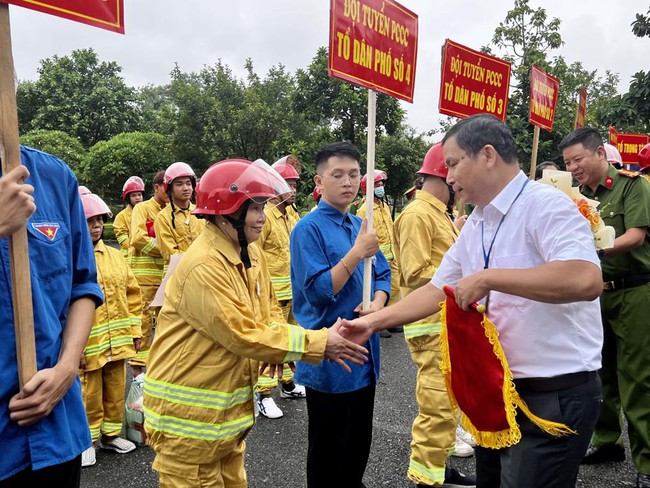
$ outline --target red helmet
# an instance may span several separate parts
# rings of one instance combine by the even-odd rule
[[[650,168],[650,144],[646,144],[640,151],[638,154],[638,162],[640,166],[640,170],[643,171]]]
[[[182,162],[175,162],[170,165],[166,170],[164,174],[164,189],[167,193],[170,184],[172,183],[174,179],[181,177],[191,177],[196,183],[196,176],[194,172],[190,166],[186,163]]]
[[[79,185],[78,190],[80,196],[87,195],[93,193],[85,186],[80,186]]]
[[[94,194],[90,193],[85,194],[81,195],[81,199],[84,210],[85,218],[88,219],[99,215],[103,216],[104,221],[111,217],[112,217],[112,213],[106,203],[98,196]]]
[[[285,162],[280,162],[280,161],[273,164],[272,167],[275,170],[286,180],[299,180],[300,178],[299,174],[293,166]]]
[[[193,213],[201,215],[230,215],[237,211],[245,201],[249,199],[259,202],[291,193],[291,189],[279,173],[262,160],[251,161],[239,159],[230,159],[215,163],[204,173],[197,188],[197,205]]]
[[[316,186],[311,194],[314,201],[317,202],[322,195],[322,191],[320,187]]]
[[[384,171],[380,170],[374,170],[374,183],[387,180],[387,175]],[[365,195],[367,187],[367,174],[362,177],[361,182],[361,187],[362,191]]]
[[[426,154],[423,160],[422,167],[417,172],[417,174],[424,175],[431,175],[446,179],[448,174],[448,169],[445,163],[443,152],[442,143],[438,142],[431,147]]]
[[[123,187],[123,199],[126,199],[129,193],[134,192],[143,192],[144,194],[145,189],[145,185],[143,181],[140,177],[136,176],[130,176],[126,181]]]
[[[277,160],[272,166],[274,168],[281,163],[285,163],[293,167],[300,176],[301,170],[301,164],[297,157],[293,154],[289,154]]]

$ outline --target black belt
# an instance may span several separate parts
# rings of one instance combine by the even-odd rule
[[[616,278],[612,280],[603,282],[603,291],[610,291],[631,288],[641,286],[645,284],[650,283],[650,274],[640,274],[638,275],[634,275]]]
[[[589,372],[582,372],[570,373],[548,378],[528,378],[514,379],[514,383],[518,390],[523,390],[535,392],[547,392],[566,389],[581,385],[597,377],[597,371],[591,371]]]

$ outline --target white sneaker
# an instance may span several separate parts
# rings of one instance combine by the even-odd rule
[[[304,386],[294,383],[294,390],[285,390],[282,384],[280,390],[281,390],[280,394],[281,398],[290,399],[306,398],[306,390]]]
[[[464,442],[459,438],[457,437],[454,450],[450,454],[451,456],[458,457],[469,457],[473,455],[474,451],[473,447],[469,445]]]
[[[456,431],[456,437],[472,447],[476,447],[476,442],[472,435],[467,432],[462,426],[458,425]]]
[[[120,437],[115,437],[112,441],[108,443],[104,443],[100,442],[100,448],[114,451],[120,454],[124,454],[133,451],[136,447],[134,443],[130,441]]]
[[[91,446],[82,453],[81,458],[81,463],[82,467],[88,467],[92,466],[96,464],[96,456],[95,447]]]
[[[283,413],[276,404],[272,397],[268,396],[264,397],[261,397],[261,399],[258,403],[259,412],[264,416],[271,419],[276,419],[282,417]]]

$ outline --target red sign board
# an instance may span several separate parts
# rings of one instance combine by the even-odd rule
[[[3,0],[3,2],[19,6],[57,16],[105,29],[124,34],[124,29],[123,0],[15,0]]]
[[[462,118],[481,113],[489,113],[505,121],[507,109],[511,68],[511,64],[501,59],[478,52],[447,39],[443,48],[442,72],[440,89],[439,108],[439,113]]]
[[[643,147],[649,142],[649,136],[646,134],[619,133],[613,126],[610,126],[609,131],[609,143],[617,147],[622,159],[623,164],[638,164],[638,154]]]
[[[579,128],[584,127],[585,123],[586,114],[587,98],[587,93],[586,88],[581,88],[579,92],[579,99],[575,123],[575,129]]]
[[[417,54],[418,36],[418,16],[393,0],[331,0],[329,56],[329,75],[409,102],[413,101]]]
[[[533,64],[530,77],[530,91],[529,120],[531,123],[549,131],[553,131],[552,130],[558,97],[559,87],[559,80],[534,65]]]

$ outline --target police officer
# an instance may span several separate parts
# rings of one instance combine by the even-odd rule
[[[567,168],[580,184],[582,194],[601,202],[599,208],[605,224],[614,227],[616,236],[613,248],[600,251],[604,286],[601,303],[604,331],[603,366],[600,372],[603,385],[603,406],[591,445],[583,462],[589,464],[611,461],[621,461],[625,458],[621,435],[620,414],[621,406],[627,420],[632,457],[638,472],[637,487],[650,488],[650,365],[649,361],[650,339],[647,329],[647,319],[650,308],[650,188],[638,173],[617,169],[608,162],[600,134],[593,128],[583,127],[566,136],[560,145]]]

